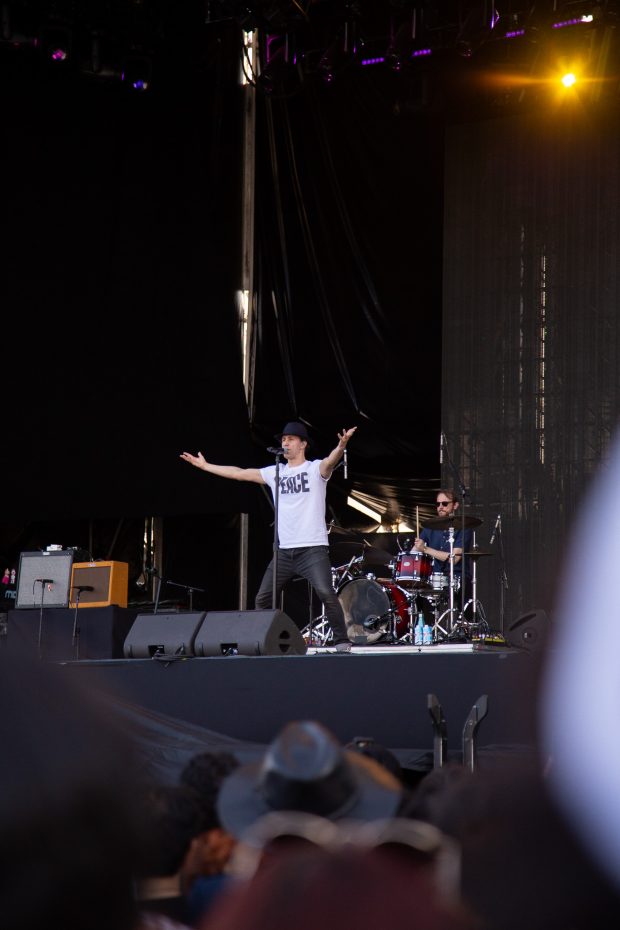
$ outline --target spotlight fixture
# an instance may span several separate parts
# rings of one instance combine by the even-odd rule
[[[67,24],[60,22],[56,22],[50,21],[41,29],[40,40],[40,46],[42,54],[45,60],[56,65],[69,62],[72,52],[72,30]]]
[[[148,91],[152,83],[152,60],[146,53],[130,53],[125,60],[121,76],[121,79],[129,90],[141,93]]]

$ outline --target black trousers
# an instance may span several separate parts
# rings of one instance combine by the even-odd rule
[[[326,618],[333,632],[333,644],[349,642],[346,624],[342,607],[333,587],[329,548],[325,546],[316,546],[290,549],[278,549],[276,595],[278,599],[285,583],[294,577],[302,577],[310,583],[324,606]],[[273,558],[265,572],[255,600],[256,609],[267,609],[272,607],[273,589]]]

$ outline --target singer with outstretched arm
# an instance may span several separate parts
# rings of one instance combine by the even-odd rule
[[[338,433],[338,444],[324,459],[305,459],[310,440],[305,424],[290,421],[276,437],[280,441],[285,464],[279,468],[278,538],[276,595],[278,598],[285,583],[294,577],[302,577],[308,581],[324,606],[326,617],[333,633],[333,643],[337,653],[350,653],[351,647],[341,604],[333,588],[325,513],[327,482],[343,456],[356,427]],[[219,477],[268,485],[274,496],[276,467],[272,465],[262,468],[245,468],[217,465],[207,462],[200,451],[196,456],[184,451],[180,457],[194,466]],[[255,600],[256,609],[266,609],[272,607],[273,587],[273,558],[266,569]]]

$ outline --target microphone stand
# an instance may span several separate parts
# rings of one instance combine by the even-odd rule
[[[442,446],[445,450],[448,465],[460,493],[461,525],[461,545],[462,549],[461,560],[461,590],[460,594],[461,604],[461,620],[464,625],[465,620],[464,613],[466,600],[465,596],[466,578],[465,513],[465,508],[466,498],[469,492],[461,479],[459,472],[454,463],[450,454],[447,439],[442,432],[443,441]],[[453,578],[451,569],[451,594]],[[451,552],[451,560],[454,558]]]
[[[74,651],[74,659],[79,661],[79,640],[80,630],[78,624],[78,613],[79,603],[82,591],[82,586],[78,586],[73,589],[77,591],[77,593],[74,614],[74,619],[72,635],[72,643]]]
[[[157,569],[153,568],[151,572],[157,579],[158,583],[157,592],[154,607],[154,614],[157,614],[162,584],[162,579]]]
[[[43,610],[44,594],[45,586],[43,582],[41,582],[41,597],[39,615],[38,642],[38,657],[40,661],[42,658],[42,639],[43,617]]]
[[[500,564],[501,568],[500,573],[500,633],[504,636],[504,617],[505,605],[504,592],[508,590],[508,581],[506,572],[501,517],[500,518],[498,529],[500,556]]]
[[[278,449],[275,453],[275,477],[274,500],[274,522],[273,545],[272,576],[272,609],[277,610],[277,582],[278,560],[278,524],[279,502],[279,473],[281,458],[284,453]]]
[[[193,611],[193,594],[195,591],[205,593],[205,589],[200,588],[198,587],[181,584],[169,580],[165,580],[168,585],[179,587],[187,591],[189,595],[189,611]]]
[[[161,577],[157,568],[148,569],[149,574],[151,574],[156,578],[158,583],[156,597],[154,607],[154,614],[157,614],[159,606],[161,589],[163,583],[171,586],[178,587],[188,592],[189,598],[189,611],[193,611],[193,596],[194,592],[205,593],[205,589],[194,586],[178,583]]]

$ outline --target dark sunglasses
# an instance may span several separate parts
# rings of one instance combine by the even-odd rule
[[[454,501],[438,501],[436,505],[438,507],[444,506],[442,507],[444,507],[454,503]]]

